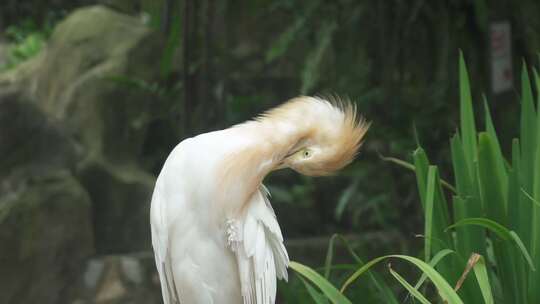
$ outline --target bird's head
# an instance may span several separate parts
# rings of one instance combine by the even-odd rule
[[[369,123],[357,115],[356,108],[349,100],[341,100],[336,97],[325,99],[317,97],[298,97],[266,114],[275,117],[282,117],[284,121],[291,121],[298,125],[302,125],[303,133],[297,141],[291,144],[290,148],[284,156],[279,167],[283,168],[288,167],[302,174],[313,176],[329,175],[344,167],[352,161],[360,148],[364,136],[369,127]]]

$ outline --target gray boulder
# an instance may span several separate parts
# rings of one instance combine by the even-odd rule
[[[92,6],[75,11],[56,27],[44,51],[35,58],[0,76],[0,86],[15,86],[24,89],[48,116],[65,124],[81,158],[76,167],[77,176],[92,199],[97,252],[104,254],[117,253],[150,248],[148,212],[154,177],[141,167],[143,146],[147,136],[148,125],[155,111],[162,111],[154,93],[135,84],[152,83],[159,78],[159,59],[163,39],[137,18],[123,14],[102,6]]]
[[[155,268],[155,264],[153,254],[148,252],[125,255],[107,256],[95,257],[88,262],[83,275],[83,286],[82,290],[74,303],[81,304],[155,304],[162,303],[159,277]]]
[[[65,303],[76,289],[77,281],[85,260],[94,252],[91,222],[91,207],[88,195],[71,173],[76,157],[73,144],[57,124],[51,121],[22,94],[16,91],[0,92],[0,168],[0,270],[0,303],[12,304],[39,303]]]
[[[38,109],[35,103],[31,101],[29,97],[19,90],[13,88],[0,90],[0,156],[0,180],[4,183],[13,182],[17,179],[39,174],[46,171],[73,167],[77,157],[75,144],[57,122],[50,119]]]
[[[94,6],[77,10],[56,27],[44,51],[35,58],[23,64],[15,70],[0,76],[0,85],[13,84],[26,89],[44,111],[52,117],[66,122],[72,134],[84,147],[89,156],[103,156],[112,161],[125,163],[134,162],[139,154],[145,135],[147,118],[155,106],[152,102],[154,96],[149,92],[130,86],[135,80],[141,82],[151,82],[158,78],[158,63],[153,60],[160,51],[162,46],[160,38],[137,18],[119,13],[102,6]]]
[[[94,220],[94,232],[96,236],[96,250],[99,254],[114,253],[123,253],[142,250],[150,248],[149,205],[155,178],[134,166],[118,167],[108,163],[102,163],[95,161],[88,161],[79,165],[77,177],[89,193],[93,204]]]

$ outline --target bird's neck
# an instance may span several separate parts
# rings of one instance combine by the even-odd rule
[[[296,123],[284,121],[267,121],[263,120],[259,122],[258,131],[260,135],[257,140],[258,144],[256,145],[263,147],[261,154],[261,160],[260,169],[265,175],[278,168],[284,159],[298,143],[301,140],[307,136],[311,131],[309,125],[304,122],[300,123]]]
[[[309,130],[306,123],[295,124],[291,122],[267,120],[263,120],[250,122],[234,127],[243,136],[249,137],[250,144],[227,156],[223,162],[224,167],[221,171],[225,174],[221,178],[221,185],[220,190],[227,194],[224,197],[227,212],[226,217],[233,218],[244,212],[251,198],[259,189],[265,177],[272,171],[278,169],[284,158],[297,143],[308,134]]]

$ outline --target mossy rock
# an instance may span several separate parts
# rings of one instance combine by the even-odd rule
[[[155,180],[153,176],[134,166],[119,166],[103,161],[91,160],[80,164],[77,170],[77,176],[89,193],[93,203],[94,225],[94,231],[96,238],[96,249],[99,254],[123,253],[142,250],[147,250],[151,249],[149,215],[150,201]]]
[[[93,252],[93,239],[90,220],[90,201],[86,192],[68,171],[55,171],[29,180],[15,192],[0,196],[0,243],[2,247],[0,251],[0,285],[3,289],[0,293],[0,303],[12,304],[39,303],[68,303],[67,299],[73,294],[84,262]]]
[[[22,64],[15,69],[0,75],[0,87],[13,85],[25,89],[44,112],[56,119],[63,121],[68,125],[71,136],[81,144],[88,155],[101,155],[114,162],[135,163],[140,154],[145,137],[149,117],[157,107],[153,93],[140,88],[134,87],[133,83],[152,83],[159,79],[159,63],[155,60],[162,49],[164,40],[158,32],[153,31],[138,18],[121,13],[100,5],[96,5],[76,10],[56,26],[44,50],[36,57]]]
[[[91,225],[91,205],[87,192],[72,175],[78,158],[75,145],[63,129],[60,123],[47,117],[25,93],[15,89],[4,90],[0,91],[0,173],[0,285],[0,303],[65,303],[77,287],[75,283],[87,257],[94,253],[93,236]]]
[[[77,159],[76,146],[64,130],[59,122],[50,119],[40,111],[24,92],[12,88],[0,91],[0,156],[0,181],[9,178],[13,183],[13,178],[39,174],[46,171],[61,168],[73,168]]]
[[[35,104],[50,120],[59,121],[64,125],[68,136],[76,148],[76,176],[89,194],[93,205],[93,223],[98,253],[116,253],[150,248],[148,214],[154,177],[141,169],[143,146],[147,136],[147,126],[154,110],[160,111],[154,93],[133,86],[133,83],[153,83],[159,79],[159,65],[156,59],[162,49],[164,40],[159,33],[153,31],[139,18],[127,15],[101,5],[97,5],[76,10],[57,25],[44,50],[35,58],[0,76],[0,91],[4,87],[16,87],[25,92]],[[21,144],[25,151],[31,151],[32,146]]]
[[[154,256],[152,252],[139,252],[122,255],[115,255],[99,256],[92,259],[88,262],[84,275],[84,283],[83,288],[77,303],[82,304],[104,303],[111,304],[156,304],[163,303],[159,279],[159,276],[156,270]]]

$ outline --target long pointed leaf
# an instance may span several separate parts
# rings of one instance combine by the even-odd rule
[[[531,212],[532,216],[531,221],[531,253],[533,262],[538,269],[540,266],[540,210],[537,206],[533,205]],[[534,152],[534,163],[529,163],[533,169],[533,196],[536,201],[540,201],[540,151],[539,147],[540,139],[540,115],[538,115],[536,125],[536,148]],[[529,302],[534,303],[540,303],[540,288],[535,287],[534,285],[538,286],[540,279],[540,272],[531,272],[529,279]],[[538,100],[540,103],[540,96]],[[540,88],[540,83],[538,88]]]
[[[289,267],[295,271],[303,276],[320,289],[325,296],[334,304],[351,304],[353,303],[349,300],[329,282],[323,277],[314,270],[306,266],[296,262],[290,261]]]
[[[334,234],[330,239],[326,257],[325,262],[324,275],[327,280],[330,276],[330,271],[332,263],[335,243],[336,240],[340,240],[346,247],[350,255],[351,255],[358,265],[364,265],[364,262],[360,258],[354,251],[347,240],[343,236],[338,234]],[[380,293],[381,297],[385,300],[385,303],[392,304],[397,304],[399,303],[397,299],[393,293],[390,287],[374,272],[368,271],[368,276],[372,283],[375,287]]]
[[[528,263],[531,268],[531,270],[535,271],[535,267],[532,263],[532,260],[530,255],[523,244],[523,243],[519,236],[514,232],[508,229],[502,225],[492,220],[485,218],[468,218],[460,221],[449,226],[447,229],[450,229],[462,226],[469,225],[474,225],[483,227],[488,229],[495,234],[500,238],[505,241],[513,241],[514,243],[521,252],[523,256]]]
[[[478,284],[479,284],[482,295],[486,304],[493,304],[494,300],[489,281],[489,278],[484,258],[480,255],[477,255],[478,259],[473,268]]]
[[[414,172],[416,170],[415,165],[400,159],[392,157],[388,157],[381,155],[379,155],[380,158],[385,161],[391,162],[398,165],[402,167],[410,170]],[[448,190],[454,193],[458,192],[457,191],[455,187],[445,180],[444,179],[440,179],[441,184]]]
[[[400,255],[387,255],[372,260],[367,263],[350,276],[343,285],[341,289],[342,292],[346,290],[348,286],[354,282],[358,277],[374,265],[388,258],[397,258],[405,260],[411,263],[417,267],[428,276],[428,277],[437,289],[441,298],[451,304],[462,304],[463,302],[447,281],[431,266],[419,259],[410,256]]]
[[[422,303],[425,304],[431,304],[420,292],[411,285],[400,275],[396,272],[390,267],[389,266],[389,270],[392,275],[398,282],[408,290],[411,295],[412,295]]]
[[[433,256],[433,257],[429,263],[431,267],[435,268],[436,266],[443,258],[452,253],[454,253],[454,251],[447,249],[443,249]],[[427,278],[427,274],[423,273],[419,280],[415,285],[414,287],[415,289],[419,289],[423,283],[424,283]]]
[[[459,64],[460,98],[460,114],[461,132],[464,148],[467,158],[472,161],[476,159],[477,151],[476,126],[474,116],[469,78],[463,54],[460,50]]]
[[[308,292],[316,304],[328,304],[328,301],[325,296],[324,296],[319,292],[309,283],[304,279],[301,276],[300,279],[302,281],[306,288]]]
[[[431,258],[431,243],[433,227],[433,207],[435,196],[435,181],[437,169],[435,166],[430,166],[428,170],[428,177],[426,193],[425,220],[424,218],[425,225],[424,234],[425,234],[424,247],[425,257],[425,261],[428,262]]]

